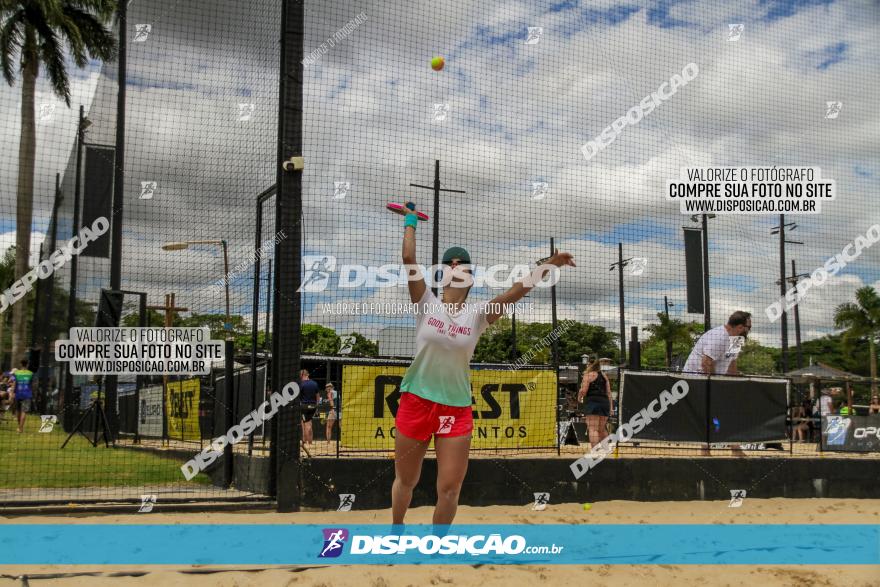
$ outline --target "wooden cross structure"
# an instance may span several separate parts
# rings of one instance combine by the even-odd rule
[[[153,305],[147,306],[147,310],[160,310],[164,311],[164,327],[168,328],[173,326],[173,318],[175,312],[188,311],[188,308],[175,306],[175,296],[174,292],[169,294],[165,294],[165,301],[164,305]]]

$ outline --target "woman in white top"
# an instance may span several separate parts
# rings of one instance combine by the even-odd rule
[[[415,241],[417,212],[412,202],[405,205],[410,211],[405,217],[402,259],[408,270],[408,285],[411,301],[416,304],[416,350],[414,358],[400,385],[401,395],[395,420],[395,477],[392,488],[392,524],[402,524],[420,475],[424,457],[433,435],[437,462],[437,502],[433,517],[434,525],[451,525],[455,515],[460,491],[467,469],[473,424],[469,364],[481,333],[504,313],[504,307],[519,300],[549,272],[566,265],[575,266],[571,254],[557,252],[529,276],[492,300],[490,304],[470,304],[465,302],[473,282],[469,253],[461,247],[452,247],[444,253],[442,261],[448,268],[443,281],[442,304],[427,287],[417,264]]]
[[[332,439],[332,433],[334,425],[337,421],[337,413],[336,404],[338,395],[331,382],[325,385],[325,392],[326,400],[329,404],[329,410],[326,422],[326,439],[331,442]]]

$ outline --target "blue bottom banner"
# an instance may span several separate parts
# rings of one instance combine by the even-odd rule
[[[804,564],[834,565],[849,564],[880,565],[880,525],[458,525],[448,526],[219,524],[215,525],[177,525],[155,524],[123,525],[39,525],[0,524],[0,565],[84,564],[184,564],[219,565],[362,564]]]

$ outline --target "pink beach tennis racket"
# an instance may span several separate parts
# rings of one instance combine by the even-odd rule
[[[397,203],[393,202],[389,202],[386,204],[386,208],[391,211],[401,215],[406,215],[409,211],[404,205]],[[423,221],[427,221],[429,219],[428,215],[422,212],[417,212],[417,216],[419,220]]]

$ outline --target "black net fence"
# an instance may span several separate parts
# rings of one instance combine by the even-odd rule
[[[298,398],[296,417],[305,414],[303,458],[367,456],[391,461],[404,376],[422,348],[416,333],[431,330],[452,346],[479,333],[470,367],[474,457],[497,460],[523,456],[572,457],[591,445],[588,424],[610,433],[619,422],[621,370],[690,371],[710,355],[720,372],[788,379],[785,455],[793,456],[794,429],[810,420],[802,454],[819,451],[818,418],[843,408],[870,417],[880,271],[876,151],[872,91],[880,80],[871,52],[876,9],[857,4],[785,8],[769,2],[747,17],[677,5],[648,8],[563,4],[328,2],[305,3],[301,68],[280,73],[282,2],[220,2],[204,7],[167,1],[130,3],[126,24],[125,156],[117,152],[118,63],[93,61],[79,69],[68,59],[72,106],[60,102],[43,72],[34,97],[36,140],[31,268],[86,227],[121,224],[121,284],[111,288],[111,229],[2,312],[0,363],[8,371],[28,352],[36,383],[34,406],[20,435],[10,405],[0,425],[0,451],[9,456],[0,474],[0,502],[120,500],[255,499],[271,494],[273,426],[277,456],[299,455],[298,429],[287,414],[260,424],[235,448],[232,484],[228,454],[189,480],[180,467],[229,429],[296,376],[274,369],[284,359],[306,368],[319,393]],[[120,326],[207,328],[214,340],[232,339],[232,381],[222,360],[199,376],[72,376],[52,350],[69,329],[102,323],[101,289],[121,289]],[[577,266],[561,267],[482,330],[479,314],[416,316],[402,259],[404,218],[387,207],[409,201],[428,217],[415,228],[415,258],[439,303],[460,301],[441,266],[447,251],[472,265],[467,303],[510,301],[501,296],[558,250],[571,253]],[[284,172],[301,182],[300,233],[278,231],[278,159],[302,154],[305,169]],[[11,147],[3,157],[1,245],[14,245],[20,156]],[[21,83],[3,87],[3,133],[14,138],[21,134]],[[301,105],[301,153],[278,138],[279,117]],[[273,339],[295,327],[275,314],[279,299],[301,316],[297,344],[273,348]],[[275,250],[300,251],[299,291],[281,276]],[[624,446],[637,456],[679,454],[662,438]],[[750,328],[721,331],[736,311],[750,312]],[[12,341],[14,304],[24,313],[25,335]],[[97,405],[107,412],[113,448],[105,448]],[[123,207],[112,209],[114,181],[122,177]],[[283,80],[303,94],[278,102]],[[588,406],[590,396],[611,396],[607,408]],[[593,386],[584,374],[592,363],[601,374]],[[23,271],[4,272],[4,292]]]
[[[471,374],[475,448],[502,457],[581,452],[590,445],[585,401],[577,402],[586,363],[600,358],[611,389],[612,419],[595,422],[600,438],[615,428],[620,408],[618,367],[670,371],[701,369],[702,345],[687,362],[703,332],[712,329],[725,348],[715,352],[716,373],[765,376],[794,377],[788,406],[805,411],[782,419],[793,428],[809,423],[805,446],[774,442],[721,442],[714,436],[713,413],[695,443],[624,443],[621,447],[639,455],[774,454],[816,454],[821,397],[833,393],[834,408],[869,410],[872,336],[853,335],[854,322],[867,317],[876,298],[878,217],[865,215],[872,192],[869,151],[835,142],[844,133],[865,136],[858,121],[866,106],[856,80],[876,79],[876,69],[829,41],[833,28],[819,7],[792,16],[769,8],[760,18],[742,23],[722,13],[590,7],[575,3],[518,10],[461,1],[437,9],[418,3],[406,9],[382,3],[326,4],[307,11],[305,32],[303,152],[303,362],[318,368],[318,378],[341,385],[341,440],[313,449],[327,454],[392,450],[391,427],[408,361],[417,355],[416,324],[400,264],[404,219],[386,210],[386,203],[411,201],[430,218],[416,228],[416,260],[425,276],[451,246],[467,249],[475,274],[467,302],[492,301],[556,249],[572,253],[578,266],[562,268],[556,287],[537,287],[483,333],[476,347]],[[723,333],[729,317],[739,310],[751,313],[751,329]],[[785,26],[810,31],[815,49],[791,50],[786,40],[800,35]],[[809,372],[822,364],[841,371],[837,384]],[[778,422],[780,413],[741,415]],[[780,62],[764,59],[768,51],[786,56]],[[736,412],[720,419],[726,432]]]
[[[92,62],[80,70],[67,58],[72,107],[55,97],[43,72],[36,86],[37,145],[34,197],[34,240],[44,236],[43,259],[48,258],[52,231],[59,248],[84,227],[103,229],[100,218],[122,225],[121,279],[118,288],[111,288],[111,229],[53,272],[54,298],[51,311],[35,291],[28,300],[27,328],[34,338],[26,343],[35,373],[35,402],[20,435],[10,409],[0,427],[6,460],[0,483],[0,501],[20,503],[48,502],[141,501],[242,500],[265,498],[268,492],[265,470],[257,475],[256,458],[241,458],[237,482],[226,488],[224,456],[204,472],[188,480],[180,468],[227,431],[225,416],[228,397],[236,423],[265,399],[267,386],[266,317],[268,267],[274,256],[274,201],[265,205],[262,243],[255,246],[257,196],[274,185],[277,141],[280,1],[247,6],[237,3],[210,9],[171,2],[132,2],[127,15],[124,163],[116,150],[118,110],[118,62]],[[69,375],[68,364],[54,357],[54,341],[67,338],[68,327],[90,327],[115,321],[121,327],[207,327],[213,339],[223,341],[228,335],[234,340],[233,391],[228,393],[224,361],[213,361],[206,375],[134,376]],[[263,424],[235,450],[268,455],[268,432]],[[256,361],[252,355],[254,274],[258,258],[261,263]],[[4,220],[14,232],[15,179],[4,185]],[[123,289],[120,308],[99,308],[102,290]],[[13,354],[8,329],[3,346],[4,371],[28,351]],[[122,168],[122,207],[113,208],[115,169]],[[4,159],[4,182],[19,166],[11,148]],[[4,116],[4,131],[12,134],[22,118],[9,110]],[[56,172],[59,177],[55,231],[51,228]],[[108,422],[110,448],[105,447],[101,407]],[[12,101],[21,94],[21,84],[4,89]],[[118,23],[105,23],[118,41]],[[43,314],[52,319],[47,327],[40,321]],[[84,123],[79,124],[79,105],[83,106]],[[79,153],[77,147],[78,127],[82,129]],[[38,370],[34,358],[38,350],[41,358]]]

